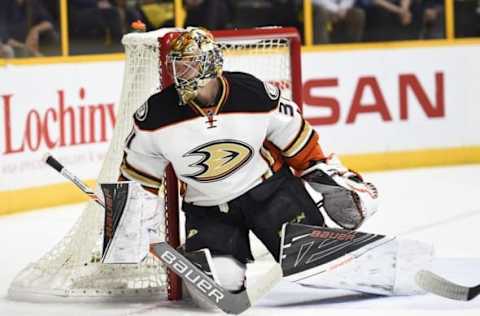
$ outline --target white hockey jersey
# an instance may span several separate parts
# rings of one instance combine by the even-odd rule
[[[186,105],[179,105],[179,97],[173,85],[152,96],[137,111],[134,116],[134,127],[125,144],[125,153],[120,172],[124,178],[137,181],[148,188],[159,188],[166,166],[171,163],[177,176],[186,186],[184,200],[195,205],[206,206],[218,205],[236,198],[260,183],[277,171],[286,163],[298,170],[304,169],[314,162],[325,158],[318,143],[318,136],[314,130],[302,117],[297,105],[293,102],[282,97],[278,89],[246,73],[234,72],[224,72],[219,79],[221,83],[221,93],[215,106],[210,108],[202,108],[193,101]]]

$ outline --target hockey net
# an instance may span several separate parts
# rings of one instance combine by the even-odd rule
[[[8,296],[13,299],[32,301],[57,301],[126,300],[131,299],[135,301],[160,298],[177,299],[181,297],[180,280],[167,271],[154,256],[149,256],[139,264],[104,264],[100,263],[101,255],[104,211],[96,203],[90,202],[69,232],[56,246],[37,261],[24,268],[15,278],[10,286]],[[138,106],[144,103],[149,96],[159,91],[171,81],[162,68],[169,36],[173,29],[163,29],[145,33],[132,33],[125,35],[122,41],[125,47],[126,57],[123,84],[120,104],[117,110],[117,123],[103,164],[96,183],[115,181],[118,177],[118,168],[122,160],[124,140],[132,128],[132,116]],[[301,106],[300,42],[298,34],[294,28],[263,28],[248,30],[222,31],[214,33],[216,39],[222,43],[225,59],[224,70],[250,72],[261,79],[272,83],[280,87],[284,95],[292,98]],[[164,223],[160,229],[169,243],[176,247],[179,243],[177,182],[171,170],[166,176],[167,181],[162,194],[166,194],[167,210]]]

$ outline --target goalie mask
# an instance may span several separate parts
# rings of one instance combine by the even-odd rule
[[[177,38],[172,41],[167,59],[167,68],[174,81],[177,90],[181,99],[183,105],[196,97],[199,88],[205,86],[209,79],[215,78],[221,74],[223,63],[223,54],[219,45],[215,41],[212,34],[207,30],[200,28],[187,28],[186,32],[181,33]]]

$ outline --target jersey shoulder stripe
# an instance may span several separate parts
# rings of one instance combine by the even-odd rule
[[[134,122],[137,127],[142,130],[154,130],[193,118],[198,116],[197,114],[191,110],[188,106],[180,105],[180,100],[174,85],[171,85],[161,91],[149,97],[147,101],[141,106],[139,107],[134,115]]]
[[[265,83],[251,74],[240,72],[224,72],[223,77],[228,81],[230,88],[229,97],[221,112],[226,113],[233,113],[238,112],[242,113],[268,112],[274,110],[278,105],[280,94],[280,90],[276,87],[268,83]]]

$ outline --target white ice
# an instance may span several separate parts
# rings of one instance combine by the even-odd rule
[[[480,247],[479,243],[480,209],[480,187],[478,183],[480,176],[480,164],[454,167],[415,169],[402,171],[371,173],[365,176],[379,187],[381,198],[381,211],[362,227],[364,231],[403,236],[433,243],[437,251],[433,269],[442,276],[468,286],[480,284]],[[14,302],[6,298],[8,287],[15,274],[30,262],[35,261],[63,237],[82,211],[83,204],[65,206],[15,215],[0,217],[0,316],[27,315],[37,316],[48,315],[56,316],[65,315],[71,316],[82,315],[96,316],[131,315],[204,315],[211,314],[197,309],[187,302],[176,303],[165,301],[150,303],[61,303],[53,304]],[[292,316],[317,315],[327,316],[348,315],[355,316],[432,315],[453,316],[480,315],[480,297],[468,302],[454,301],[429,294],[411,297],[384,297],[363,295],[347,291],[310,289],[282,281],[254,307],[242,315],[287,315]],[[265,269],[268,263],[262,262],[251,266],[250,276],[252,280]]]

